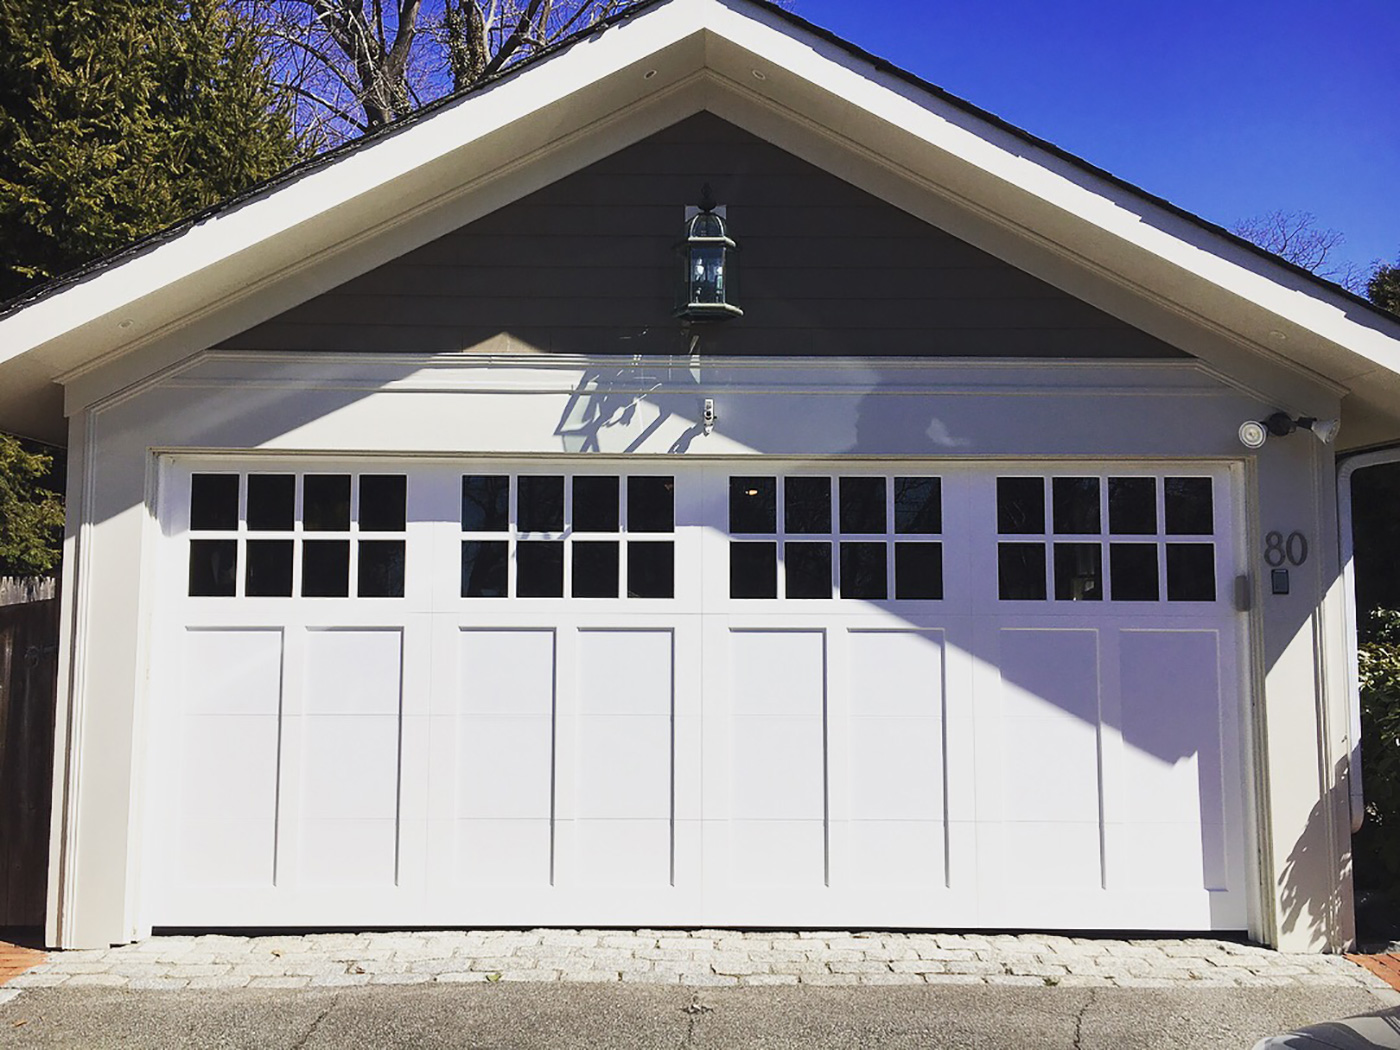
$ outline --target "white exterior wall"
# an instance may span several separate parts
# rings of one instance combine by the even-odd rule
[[[1139,364],[775,359],[734,361],[509,358],[208,354],[91,405],[73,418],[73,513],[64,592],[66,619],[77,630],[64,651],[71,694],[60,705],[48,940],[67,948],[121,942],[146,933],[140,896],[147,681],[157,535],[155,469],[161,451],[445,455],[812,456],[906,456],[955,460],[1008,458],[1189,459],[1246,463],[1254,606],[1247,633],[1262,690],[1240,736],[1262,744],[1246,761],[1261,846],[1251,933],[1289,950],[1340,950],[1352,938],[1345,758],[1348,748],[1330,453],[1304,432],[1246,454],[1235,436],[1240,422],[1273,411],[1193,363],[1145,362]],[[1286,597],[1269,596],[1262,537],[1273,530],[1306,534],[1311,554]],[[703,398],[714,398],[719,422],[710,436],[697,424]],[[1335,400],[1319,388],[1316,413],[1336,412]]]

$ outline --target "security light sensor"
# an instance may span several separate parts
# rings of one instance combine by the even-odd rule
[[[1268,431],[1262,422],[1250,420],[1241,424],[1238,432],[1239,440],[1247,449],[1258,449],[1264,445],[1268,436]]]

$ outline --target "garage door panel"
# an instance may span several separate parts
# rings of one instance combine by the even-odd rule
[[[672,883],[672,825],[670,819],[583,819],[574,823],[574,883],[581,886],[604,887],[665,887]]]
[[[739,887],[812,888],[826,885],[826,828],[823,820],[754,820],[740,817],[731,821],[729,827],[730,859],[728,878],[721,883]]]
[[[492,461],[308,466],[208,467],[243,479],[238,520],[171,534],[183,669],[161,700],[154,744],[181,755],[159,771],[166,896],[151,910],[156,922],[891,926],[1240,927],[1245,917],[1243,779],[1235,659],[1239,622],[1223,597],[1235,569],[1234,490],[1227,470],[1123,465],[874,462]],[[294,526],[270,537],[294,549],[294,593],[268,597],[245,554],[249,542],[269,540],[244,518],[248,474],[271,471],[296,478],[335,473],[351,479],[350,527],[305,536],[298,499]],[[349,597],[311,598],[301,592],[306,543],[331,538],[350,542]],[[1215,532],[1191,533],[1164,511],[1175,476],[1212,474]],[[365,534],[364,479],[386,473],[406,478],[407,528]],[[356,573],[365,543],[404,544],[404,598],[378,596]],[[193,541],[233,543],[232,575],[188,592]],[[521,583],[520,552],[531,544],[558,544],[563,559],[549,595]],[[1217,592],[1171,577],[1171,544],[1211,547]],[[1041,550],[1043,577],[1003,594],[1001,547]],[[1135,544],[1157,561],[1157,598],[1138,597],[1113,545]],[[504,581],[462,575],[465,543],[503,548]],[[1003,477],[1040,494],[1039,512],[1002,521]],[[773,580],[735,577],[734,550],[772,550]],[[884,553],[884,584],[842,564],[842,544]],[[562,511],[535,522],[529,477],[562,493]],[[644,564],[657,543],[672,554],[671,588]],[[462,502],[479,478],[498,478],[486,511]],[[1124,517],[1113,495],[1133,489],[1154,514]],[[830,579],[802,560],[821,547],[831,553]],[[899,568],[900,545],[925,557]]]
[[[452,883],[456,885],[522,888],[542,888],[550,886],[552,869],[553,825],[548,818],[526,819],[497,818],[493,819],[462,819],[455,822],[456,853]]]
[[[927,890],[942,890],[946,885],[945,827],[942,821],[866,818],[832,829],[833,872],[832,886],[839,889],[871,887],[917,887]]]

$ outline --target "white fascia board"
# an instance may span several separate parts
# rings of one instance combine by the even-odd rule
[[[266,252],[277,239],[293,240],[315,220],[377,195],[384,210],[406,209],[416,202],[395,195],[395,185],[519,121],[523,121],[700,30],[699,12],[709,4],[670,3],[580,42],[516,77],[509,77],[432,115],[203,222],[166,242],[0,320],[0,364],[73,334],[81,327],[111,317],[111,333],[84,339],[88,358],[140,343],[140,335],[179,315],[197,310],[209,292],[207,281],[220,285],[221,269],[231,268],[245,253]],[[150,322],[117,329],[130,312],[171,293]],[[302,240],[295,246],[302,255],[327,246]],[[652,83],[643,90],[639,81],[638,98],[654,90]]]
[[[889,74],[877,70],[830,42],[790,32],[774,16],[751,12],[741,0],[705,0],[719,10],[706,25],[714,33],[806,81],[811,88],[839,98],[847,112],[844,120],[829,107],[822,120],[857,143],[866,132],[861,123],[872,116],[979,170],[982,174],[1035,197],[1196,279],[1213,284],[1316,337],[1324,339],[1393,372],[1400,372],[1400,323],[1392,324],[1298,275],[1224,239],[1122,187],[1118,186]],[[1369,369],[1358,367],[1328,376],[1343,382]]]

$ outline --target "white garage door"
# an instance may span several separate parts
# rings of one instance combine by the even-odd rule
[[[205,461],[185,456],[168,464],[163,500],[168,569],[155,657],[144,900],[153,925],[621,924],[1226,929],[1246,926],[1239,616],[1234,610],[1237,484],[1229,469],[1197,465],[838,463],[435,462]]]

